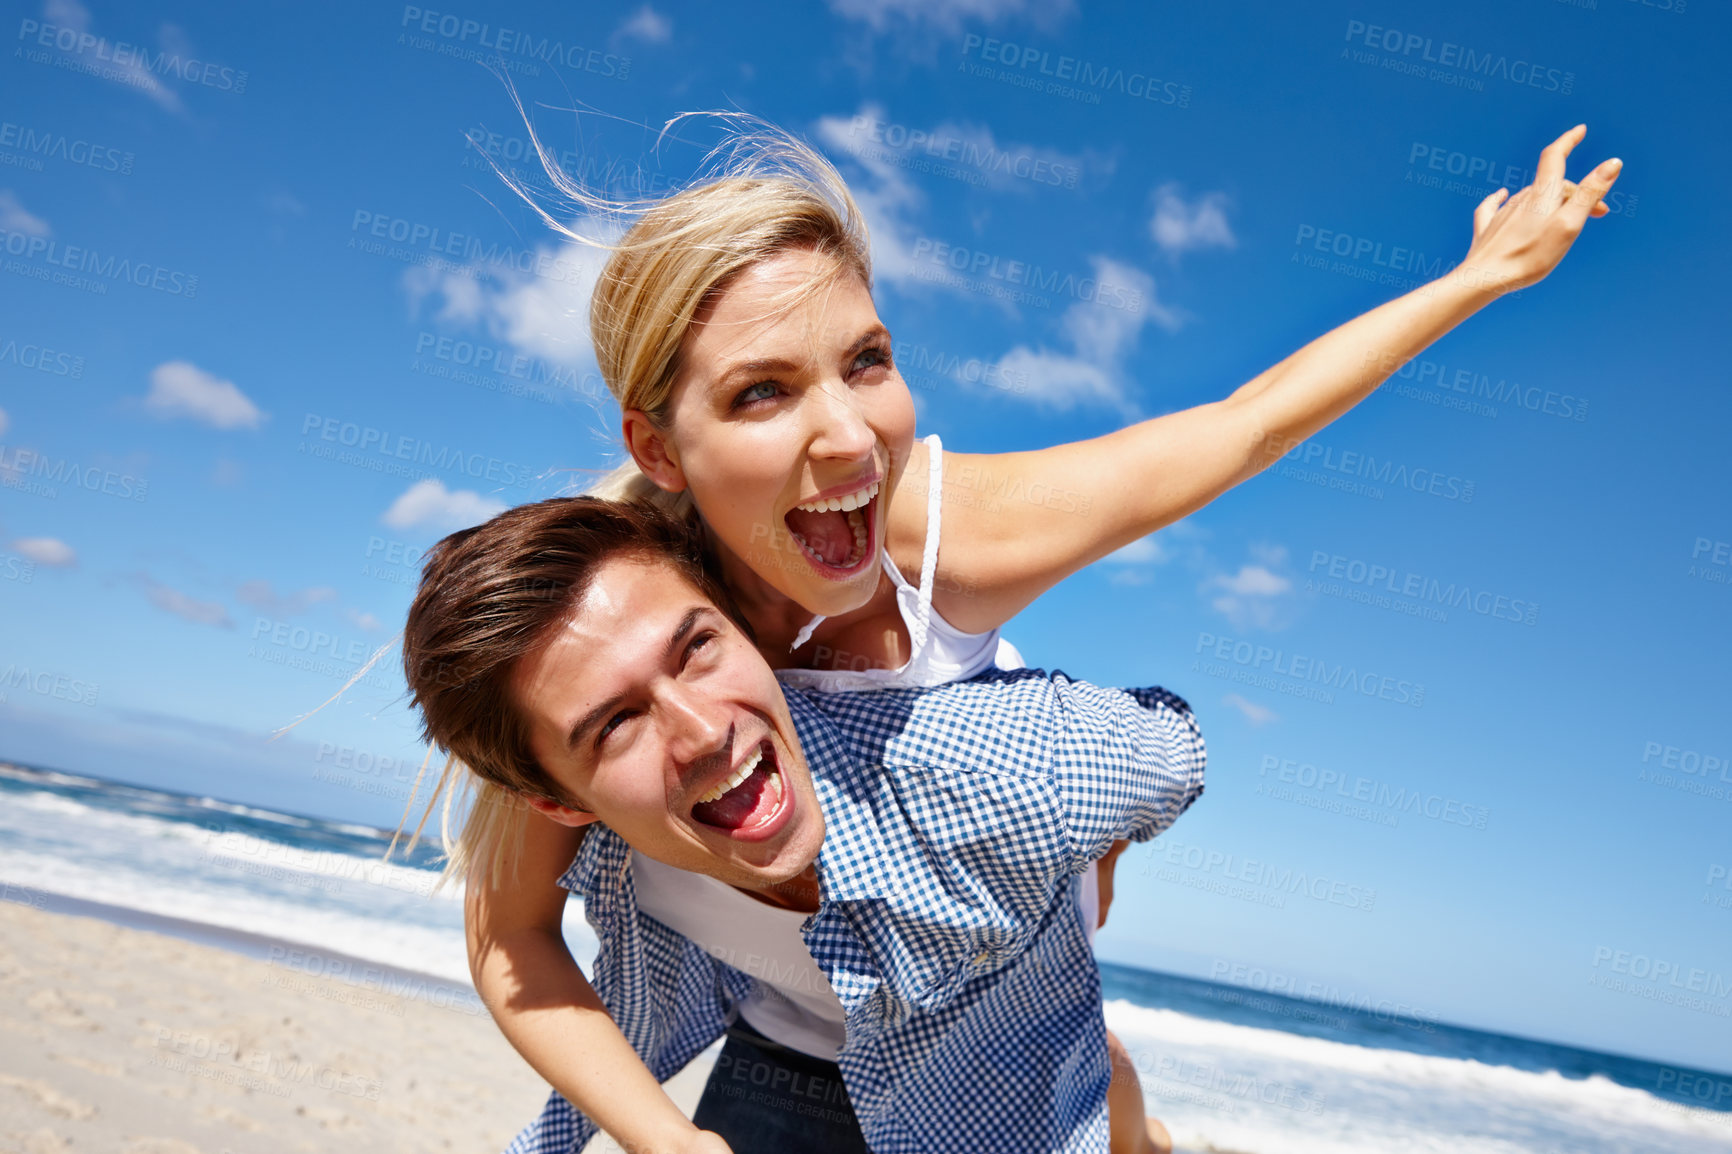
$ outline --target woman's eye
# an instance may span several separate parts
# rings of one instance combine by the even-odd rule
[[[736,408],[759,401],[771,399],[777,394],[777,386],[775,382],[765,381],[749,386],[737,395],[733,403]]]
[[[889,365],[892,360],[888,349],[875,347],[863,351],[857,357],[854,366],[856,370]]]

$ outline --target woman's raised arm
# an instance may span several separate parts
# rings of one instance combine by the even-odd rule
[[[1485,199],[1474,212],[1473,240],[1465,260],[1442,277],[1341,325],[1264,371],[1222,400],[1145,421],[1096,439],[1027,452],[989,455],[945,454],[944,549],[934,599],[940,612],[957,627],[977,631],[1000,625],[1068,574],[1194,511],[1265,468],[1366,397],[1390,374],[1498,296],[1538,282],[1561,261],[1590,215],[1605,215],[1602,198],[1619,175],[1621,161],[1605,161],[1577,185],[1565,179],[1565,160],[1587,130],[1577,125],[1541,151],[1534,184],[1509,197],[1503,189]]]

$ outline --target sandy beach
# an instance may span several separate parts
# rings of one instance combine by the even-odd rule
[[[124,1154],[267,1154],[339,1150],[498,1152],[539,1111],[548,1089],[472,1002],[436,997],[404,997],[172,937],[6,902],[0,910],[0,1151],[46,1154],[76,1151]],[[696,1063],[668,1085],[689,1112],[706,1073]],[[612,1148],[600,1139],[589,1150]]]

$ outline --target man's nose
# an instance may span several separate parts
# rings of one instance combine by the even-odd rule
[[[734,729],[731,712],[721,703],[699,693],[680,687],[668,693],[663,699],[661,712],[668,750],[684,777],[719,756],[725,759],[731,753]]]

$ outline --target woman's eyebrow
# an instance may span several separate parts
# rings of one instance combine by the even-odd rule
[[[737,363],[728,367],[716,380],[716,388],[725,389],[730,383],[738,378],[756,378],[763,374],[776,373],[786,373],[796,371],[802,366],[782,358],[763,358]]]
[[[889,340],[892,336],[882,322],[874,325],[856,339],[847,352],[846,356],[853,356],[868,346],[880,340]]]
[[[796,372],[803,367],[803,363],[797,363],[784,358],[761,358],[731,364],[716,378],[715,387],[723,391],[738,378],[755,378],[763,374]],[[843,359],[851,358],[867,347],[881,340],[891,339],[887,328],[880,323],[874,325],[857,338],[845,351]]]

